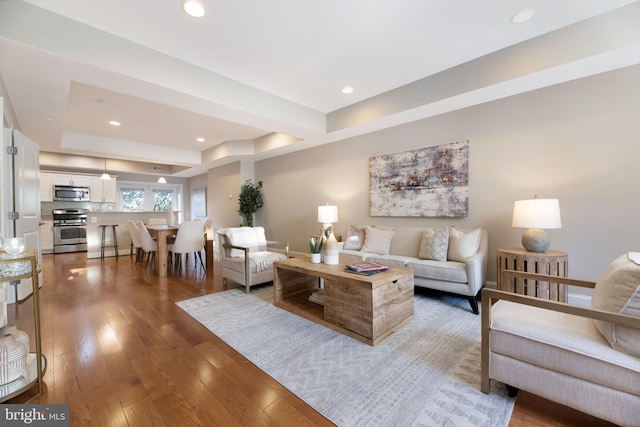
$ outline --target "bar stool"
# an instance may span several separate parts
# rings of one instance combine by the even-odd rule
[[[100,224],[101,232],[101,247],[100,258],[104,260],[105,254],[105,249],[113,247],[115,251],[115,256],[118,257],[118,247],[116,230],[117,224]],[[106,228],[111,226],[113,241],[113,245],[106,245]]]

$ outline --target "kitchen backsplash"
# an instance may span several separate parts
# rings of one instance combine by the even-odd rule
[[[91,211],[116,211],[116,203],[103,203],[81,202],[56,201],[52,202],[41,202],[41,218],[44,219],[51,218],[53,209],[88,209]]]

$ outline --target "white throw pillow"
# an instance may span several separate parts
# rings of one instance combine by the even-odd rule
[[[364,243],[365,237],[365,226],[356,226],[350,225],[345,242],[343,248],[345,250],[361,250]]]
[[[423,234],[419,254],[419,258],[422,259],[440,261],[446,261],[448,252],[449,240],[449,229],[445,227],[441,229],[427,229]]]
[[[449,232],[448,260],[454,261],[465,262],[466,260],[477,252],[479,246],[482,229],[477,229],[465,234],[456,227],[452,226]]]
[[[383,255],[389,254],[392,239],[396,231],[377,229],[366,225],[365,230],[365,240],[361,250],[364,252],[368,252]]]
[[[605,270],[598,279],[592,295],[592,308],[617,313],[640,317],[640,265],[631,261],[628,254],[624,254],[613,261]],[[632,327],[594,320],[596,327],[613,348],[640,358],[640,330]]]

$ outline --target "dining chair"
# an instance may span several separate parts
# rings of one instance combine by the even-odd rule
[[[153,238],[142,221],[136,221],[136,225],[141,239],[142,247],[147,257],[146,256],[145,268],[147,268],[151,259],[151,267],[152,270],[155,263],[155,258],[157,251],[157,242]]]
[[[174,254],[174,264],[176,273],[180,272],[182,265],[182,255],[184,254],[186,257],[185,263],[188,262],[188,254],[193,253],[196,268],[199,260],[203,270],[207,270],[202,259],[202,251],[204,247],[204,221],[184,221],[179,227],[174,243],[170,247],[170,252]]]
[[[127,223],[128,228],[131,238],[131,251],[130,255],[133,255],[134,248],[136,253],[135,263],[137,264],[139,260],[141,255],[144,259],[144,251],[141,237],[137,227],[134,220],[128,220]]]

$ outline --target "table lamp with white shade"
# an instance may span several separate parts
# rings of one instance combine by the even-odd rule
[[[323,223],[323,239],[325,239],[323,246],[323,263],[330,265],[337,265],[339,262],[339,256],[338,243],[333,232],[333,223],[338,222],[338,213],[337,206],[328,204],[323,206],[318,206],[318,222]]]
[[[550,243],[549,238],[544,229],[561,229],[561,217],[558,199],[541,199],[536,196],[532,199],[515,201],[513,213],[512,226],[520,228],[527,228],[522,237],[522,244],[524,248],[531,252],[545,252],[548,248]]]

